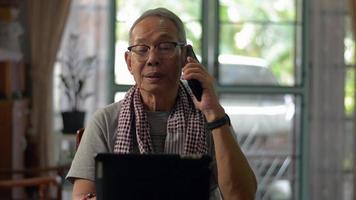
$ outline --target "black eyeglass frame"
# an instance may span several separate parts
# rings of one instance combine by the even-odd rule
[[[175,47],[179,46],[181,47],[186,45],[186,43],[184,42],[160,42],[155,45],[153,45],[153,49],[157,48],[159,45],[167,43],[172,44],[174,44],[174,48],[177,48]],[[151,50],[151,46],[144,44],[137,44],[135,45],[130,46],[126,49],[131,52],[132,52],[132,48],[139,46],[142,46],[147,47],[147,51]],[[135,53],[137,53],[136,51]]]

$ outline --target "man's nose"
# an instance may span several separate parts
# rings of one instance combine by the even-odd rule
[[[151,48],[148,54],[147,63],[149,66],[155,66],[159,64],[159,53],[156,48],[153,48],[152,50]]]

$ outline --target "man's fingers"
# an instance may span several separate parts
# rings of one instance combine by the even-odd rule
[[[190,56],[188,56],[187,59],[188,62],[191,63],[200,63],[192,57]]]

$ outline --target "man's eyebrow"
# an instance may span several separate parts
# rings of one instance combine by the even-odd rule
[[[157,39],[173,39],[174,38],[171,34],[165,33],[164,33],[160,35],[159,36]]]
[[[147,40],[143,38],[139,38],[137,39],[136,39],[132,42],[137,43],[145,43]]]

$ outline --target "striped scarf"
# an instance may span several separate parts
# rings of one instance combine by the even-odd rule
[[[165,152],[170,154],[191,155],[198,155],[207,154],[208,147],[206,138],[207,134],[206,130],[204,126],[205,120],[203,115],[200,111],[196,109],[190,95],[192,95],[185,87],[182,82],[181,84],[180,82],[177,100],[173,109],[168,117],[167,126],[167,134],[183,134],[184,142],[183,152],[169,146],[171,143],[165,143]],[[131,153],[134,148],[134,136],[136,137],[137,143],[140,153],[153,153],[152,143],[150,135],[150,127],[147,118],[147,114],[144,108],[141,100],[139,88],[133,86],[127,93],[121,105],[121,109],[119,115],[117,134],[114,148],[114,152],[119,153]],[[136,126],[134,131],[137,135],[133,135],[132,125],[133,119]]]

